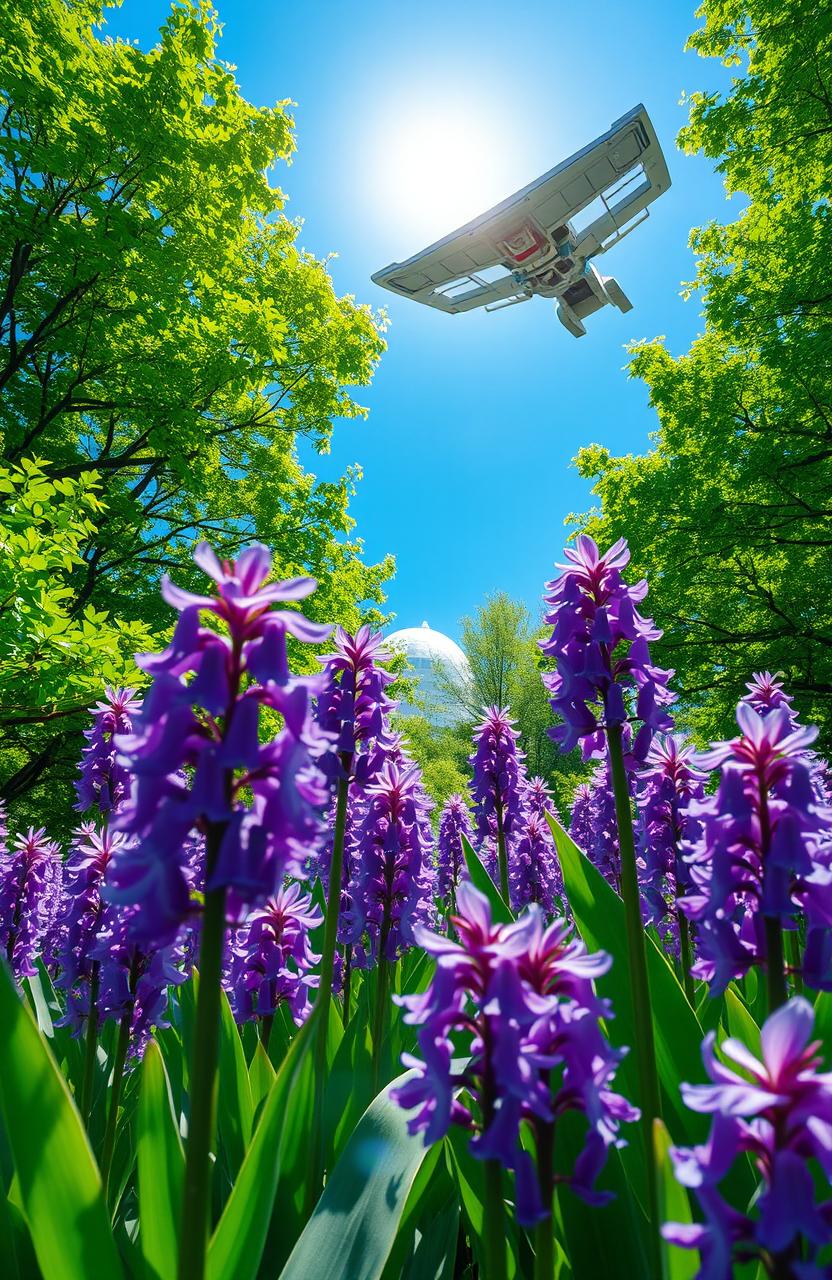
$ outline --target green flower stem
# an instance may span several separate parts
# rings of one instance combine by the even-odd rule
[[[352,959],[352,946],[348,944],[344,947],[343,968],[343,999],[342,1022],[345,1031],[348,1027],[350,1016],[350,1011]]]
[[[271,1013],[262,1018],[260,1030],[260,1042],[264,1051],[268,1054],[269,1043],[274,1022],[274,1014]]]
[[[631,1048],[637,1063],[647,1177],[648,1201],[654,1249],[658,1257],[658,1212],[653,1139],[653,1120],[661,1117],[660,1099],[646,954],[646,941],[641,916],[631,806],[623,755],[621,725],[614,725],[607,730],[610,763],[620,850],[622,894],[624,904],[630,981],[631,985],[636,1044]]]
[[[803,989],[802,969],[803,965],[800,946],[800,939],[798,929],[788,931],[789,961],[794,987],[795,994],[803,994]]]
[[[372,1027],[372,1070],[374,1091],[377,1092],[379,1087],[382,1049],[386,1027],[388,1011],[390,964],[383,952],[380,948],[377,977],[376,999]],[[384,943],[386,948],[386,937]]]
[[[547,1217],[541,1220],[535,1227],[535,1253],[534,1280],[554,1280],[554,1229],[552,1211],[554,1191],[554,1123],[540,1123],[536,1127],[536,1140],[537,1171],[543,1205],[547,1212]]]
[[[319,988],[316,1003],[320,1006],[318,1034],[318,1066],[325,1064],[325,1058],[334,971],[334,964],[342,887],[344,846],[347,808],[349,794],[352,753],[342,752],[340,757],[343,773],[338,784],[332,858],[330,868]]]
[[[92,1103],[92,1097],[95,1074],[99,1021],[98,1000],[100,985],[100,964],[96,960],[92,966],[90,978],[89,1003],[85,1042],[85,1050],[84,1069],[80,1100],[80,1109],[84,1124],[88,1126]]]
[[[509,890],[507,856],[505,835],[503,827],[503,817],[502,806],[498,800],[496,807],[498,858],[501,897],[502,896],[505,904],[509,905]]]
[[[680,942],[680,956],[684,991],[691,1008],[695,1010],[695,996],[693,979],[690,972],[692,961],[692,954],[688,919],[677,906],[677,914]]]
[[[118,1112],[120,1104],[125,1065],[129,1046],[132,1017],[132,1005],[130,1010],[121,1018],[113,1066],[109,1108],[101,1159],[101,1176],[104,1196],[106,1200],[115,1145]]]
[[[484,1164],[485,1186],[483,1239],[484,1257],[484,1280],[507,1280],[505,1236],[505,1212],[502,1188],[501,1166],[497,1160],[486,1160]]]
[[[786,1003],[787,998],[782,927],[778,917],[764,916],[767,961],[766,965],[768,1008],[769,1015]]]
[[[191,1091],[181,1225],[178,1280],[203,1280],[208,1242],[211,1193],[211,1159],[220,1028],[222,959],[225,929],[226,888],[221,887],[206,894],[199,958],[199,983],[191,1074]],[[206,867],[209,876],[218,853],[222,830],[212,830],[207,838]]]
[[[342,775],[338,783],[332,857],[330,867],[319,983],[315,1006],[318,1022],[315,1052],[315,1104],[311,1150],[317,1165],[315,1174],[309,1180],[309,1211],[317,1198],[323,1181],[325,1157],[323,1120],[327,1073],[327,1050],[335,955],[342,886],[345,831],[353,753],[341,752],[339,756],[342,768]]]

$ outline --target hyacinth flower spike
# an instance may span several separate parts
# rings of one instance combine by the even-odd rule
[[[133,927],[147,942],[158,944],[173,937],[195,910],[184,852],[193,829],[205,836],[199,879],[206,886],[201,921],[198,994],[180,1241],[179,1280],[204,1280],[211,1196],[211,1147],[227,903],[235,914],[274,895],[288,870],[300,874],[321,831],[321,816],[328,792],[318,762],[330,745],[311,719],[311,699],[324,688],[324,677],[294,677],[288,662],[287,635],[303,643],[323,642],[332,630],[281,606],[306,599],[317,585],[309,577],[267,584],[272,554],[257,543],[223,564],[206,542],[195,551],[195,562],[214,583],[212,594],[192,594],[163,577],[162,595],[180,614],[170,645],[162,654],[141,655],[136,661],[153,679],[132,733],[116,738],[121,760],[134,776],[131,794],[116,817],[115,826],[134,837],[124,858],[114,859],[109,896],[120,904],[140,906]],[[272,707],[283,718],[283,728],[274,740],[262,746],[259,739],[260,705]],[[201,613],[211,615],[213,627],[201,626]]]
[[[688,919],[678,902],[692,886],[685,850],[701,836],[701,822],[691,808],[704,799],[704,784],[708,775],[696,765],[694,747],[680,736],[657,734],[647,754],[645,766],[638,774],[638,790],[636,799],[640,820],[641,847],[645,870],[642,891],[651,912],[649,922],[657,925],[666,912],[678,930],[683,983],[689,1003],[695,1008],[693,979],[691,974],[692,956]],[[666,892],[671,899],[669,904],[665,899]]]
[[[637,610],[649,590],[645,580],[630,587],[621,576],[631,557],[626,542],[621,538],[603,555],[590,537],[579,534],[573,547],[567,548],[559,576],[546,586],[546,622],[553,627],[550,638],[540,642],[543,653],[554,662],[555,670],[543,676],[553,710],[563,722],[550,732],[565,752],[581,742],[585,758],[608,755],[615,806],[635,1024],[637,1029],[637,1059],[652,1219],[657,1220],[653,1166],[653,1120],[660,1116],[660,1101],[644,931],[642,923],[628,772],[643,764],[655,732],[667,732],[673,724],[667,710],[674,697],[667,685],[671,674],[651,662],[649,642],[661,637],[661,631]]]
[[[737,706],[738,738],[716,744],[699,758],[705,766],[721,770],[718,790],[692,807],[702,823],[702,835],[689,857],[694,885],[680,905],[697,924],[700,956],[696,967],[718,995],[731,979],[741,978],[753,964],[765,965],[770,1012],[787,1000],[783,933],[792,930],[802,901],[810,913],[814,896],[823,894],[811,889],[819,870],[817,858],[832,833],[832,810],[820,802],[812,783],[812,762],[807,752],[818,732],[814,727],[796,725],[787,703],[760,714],[745,700]],[[828,937],[831,921],[819,931]]]
[[[447,800],[440,817],[437,841],[437,896],[450,903],[455,911],[456,889],[466,873],[462,837],[471,841],[473,834],[468,806],[462,795],[452,794]]]
[[[820,1257],[832,1244],[832,1072],[821,1070],[820,1041],[812,1041],[814,1009],[803,997],[795,997],[769,1016],[761,1031],[761,1059],[756,1058],[743,1043],[729,1038],[721,1044],[722,1062],[716,1057],[714,1032],[707,1035],[702,1052],[709,1085],[681,1084],[682,1094],[688,1108],[713,1117],[708,1142],[693,1148],[670,1148],[676,1179],[699,1200],[702,1220],[691,1224],[666,1223],[661,1231],[666,1240],[682,1248],[698,1248],[701,1262],[696,1280],[731,1280],[737,1263],[756,1259],[771,1280],[826,1280],[830,1271]],[[725,1177],[736,1162],[747,1163],[749,1156],[760,1182],[748,1208],[740,1211],[724,1198]]]
[[[523,766],[524,755],[516,746],[518,734],[506,708],[493,707],[483,708],[483,720],[474,732],[475,754],[469,758],[473,768],[472,789],[477,837],[483,843],[496,834],[500,891],[505,903],[509,902],[509,881],[507,844],[522,816],[522,797],[526,781]]]
[[[613,1016],[608,1002],[598,998],[593,982],[610,968],[610,956],[590,953],[562,919],[547,926],[537,905],[511,924],[494,923],[487,898],[465,880],[458,888],[458,913],[453,920],[458,941],[417,927],[417,941],[438,963],[427,991],[397,998],[407,1011],[405,1021],[418,1027],[418,1055],[403,1055],[402,1062],[416,1073],[393,1091],[394,1100],[411,1112],[409,1131],[424,1134],[426,1144],[440,1140],[454,1123],[473,1133],[470,1151],[485,1164],[486,1196],[483,1249],[492,1276],[504,1276],[505,1227],[502,1170],[514,1173],[516,1213],[520,1225],[535,1229],[536,1280],[552,1280],[554,1273],[552,1212],[556,1181],[552,1160],[556,1119],[567,1111],[583,1112],[588,1124],[584,1149],[567,1179],[575,1193],[592,1203],[599,1200],[594,1184],[611,1146],[621,1146],[620,1123],[637,1119],[639,1113],[609,1087],[623,1053],[610,1049],[598,1021]],[[524,1125],[535,1135],[535,1160],[520,1137]],[[471,1052],[460,1068],[460,1035]]]
[[[385,731],[385,717],[397,704],[385,694],[385,689],[395,678],[382,664],[391,657],[382,647],[382,636],[365,625],[353,636],[339,626],[335,633],[335,651],[318,659],[325,667],[327,679],[318,701],[318,719],[322,729],[334,738],[337,755],[337,786],[335,826],[326,915],[319,1000],[324,1007],[320,1034],[325,1045],[341,896],[346,818],[350,789],[360,749],[379,739]]]

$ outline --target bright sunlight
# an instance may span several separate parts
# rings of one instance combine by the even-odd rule
[[[536,175],[525,164],[502,119],[488,111],[488,104],[467,99],[434,103],[428,111],[411,106],[390,112],[376,154],[383,157],[376,195],[383,210],[396,219],[413,250],[456,229],[496,204]]]

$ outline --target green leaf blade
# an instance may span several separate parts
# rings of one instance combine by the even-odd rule
[[[102,1192],[101,1180],[81,1121],[64,1081],[27,1008],[21,1002],[7,967],[0,963],[0,1104],[19,1182],[22,1205],[44,1280],[87,1280],[96,1274],[119,1280],[123,1274]]]
[[[174,1114],[169,1081],[159,1046],[151,1039],[144,1056],[137,1118],[137,1157],[139,1190],[141,1251],[149,1274],[156,1280],[176,1280],[180,1216],[184,1170],[184,1154]]]

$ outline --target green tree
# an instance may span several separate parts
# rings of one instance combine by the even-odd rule
[[[64,739],[61,726],[68,717],[77,719],[101,695],[102,685],[140,684],[144,678],[131,659],[134,651],[148,648],[153,639],[144,623],[112,620],[88,603],[79,611],[72,581],[74,571],[83,564],[82,552],[105,515],[94,474],[83,473],[76,479],[49,480],[38,462],[26,459],[20,468],[0,468],[0,727],[6,760],[14,770],[4,789],[4,798],[13,800],[25,792],[49,762],[54,768]],[[41,729],[40,751],[32,753],[28,737],[33,725]],[[52,796],[51,817],[62,807]],[[66,826],[67,814],[59,813],[59,824]]]
[[[422,769],[425,788],[438,807],[433,818],[438,818],[440,809],[452,793],[466,794],[470,772],[467,761],[471,748],[468,727],[436,727],[424,717],[416,715],[399,716],[394,713],[393,725],[406,739],[410,753]]]
[[[74,481],[94,468],[102,508],[69,575],[70,617],[103,616],[163,633],[171,617],[158,595],[158,577],[168,569],[187,582],[194,540],[205,536],[227,556],[255,537],[275,547],[278,573],[310,572],[320,582],[309,611],[354,629],[364,617],[376,623],[393,562],[365,565],[347,505],[361,471],[322,483],[299,463],[298,440],[322,453],[327,451],[334,421],[364,414],[348,388],[367,385],[383,347],[381,317],[334,290],[325,265],[297,247],[298,224],[284,216],[282,194],[268,174],[293,151],[292,121],[283,104],[257,109],[241,96],[231,68],[217,56],[218,17],[206,0],[175,0],[156,46],[146,53],[127,43],[98,37],[104,5],[93,0],[0,0],[0,430],[3,460],[12,468],[36,454],[48,482]],[[13,790],[34,777],[31,764],[56,758],[55,734],[34,723],[8,758],[0,735],[0,769]],[[78,722],[65,721],[65,734],[77,734]]]
[[[661,340],[638,343],[631,350],[630,373],[646,382],[659,422],[652,450],[642,457],[614,457],[598,445],[582,450],[577,460],[581,474],[593,478],[601,507],[578,521],[602,543],[624,534],[632,546],[634,571],[650,579],[649,610],[666,633],[655,649],[656,659],[675,669],[682,712],[705,739],[730,731],[734,707],[753,669],[783,670],[806,718],[821,722],[828,742],[832,709],[832,632],[828,602],[832,588],[832,300],[828,269],[832,248],[832,10],[803,0],[706,0],[699,12],[705,24],[689,41],[693,49],[737,69],[727,94],[697,93],[690,100],[690,122],[679,137],[682,149],[714,158],[729,195],[742,197],[740,213],[729,225],[713,223],[692,232],[698,274],[689,287],[704,304],[705,330],[683,357],[673,357]]]
[[[530,775],[541,775],[553,783],[558,778],[559,804],[570,798],[581,771],[573,757],[563,758],[548,732],[554,722],[542,676],[546,667],[537,642],[546,633],[543,626],[533,627],[528,608],[502,591],[488,596],[474,615],[463,617],[461,624],[461,645],[470,666],[470,680],[459,680],[438,669],[437,682],[449,707],[464,719],[463,732],[468,742],[474,725],[481,719],[483,707],[494,705],[510,708],[520,735],[518,742],[526,757],[526,766]]]

